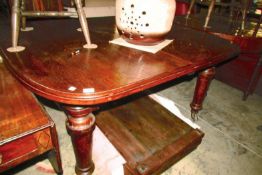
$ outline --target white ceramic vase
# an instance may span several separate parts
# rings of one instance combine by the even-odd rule
[[[129,42],[134,44],[147,45],[153,45],[158,43],[163,40],[170,30],[172,26],[174,18],[176,6],[175,0],[116,0],[116,24],[118,29],[120,33],[123,37],[125,39]]]

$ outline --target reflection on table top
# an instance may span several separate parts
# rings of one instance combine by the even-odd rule
[[[51,100],[68,104],[83,105],[94,105],[107,102],[127,96],[177,78],[212,66],[229,59],[235,56],[239,53],[239,49],[236,45],[207,33],[194,30],[177,25],[175,25],[168,38],[174,39],[173,43],[157,53],[153,54],[108,43],[108,41],[119,36],[115,26],[114,18],[96,18],[92,19],[88,19],[91,36],[93,43],[97,44],[99,48],[92,50],[81,49],[85,39],[80,32],[75,31],[79,26],[78,20],[72,19],[44,20],[36,21],[29,23],[36,29],[32,32],[24,33],[20,33],[20,45],[26,46],[26,50],[18,53],[10,53],[5,50],[11,45],[10,32],[10,27],[6,25],[0,29],[0,37],[4,39],[0,42],[5,63],[13,74],[26,86],[34,92]]]

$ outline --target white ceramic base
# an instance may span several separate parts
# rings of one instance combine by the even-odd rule
[[[86,44],[82,47],[84,48],[89,49],[94,49],[98,47],[96,44]]]
[[[21,28],[21,31],[26,32],[33,31],[35,29],[32,27],[27,27],[25,28]]]
[[[11,47],[7,48],[7,51],[10,52],[20,52],[26,49],[24,48],[26,47],[21,46],[17,46],[15,47]]]

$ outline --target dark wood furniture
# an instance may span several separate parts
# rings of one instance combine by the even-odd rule
[[[255,91],[260,91],[262,95],[262,89],[256,89],[258,82],[262,77],[261,55],[262,53],[262,37],[261,33],[262,31],[260,25],[261,17],[254,18],[248,17],[247,18],[244,23],[242,22],[242,17],[235,18],[228,15],[230,14],[222,14],[212,13],[207,28],[204,28],[205,23],[207,14],[207,10],[201,10],[201,13],[195,14],[191,14],[188,19],[184,16],[179,16],[174,20],[177,24],[189,27],[197,30],[204,31],[208,32],[237,44],[240,46],[241,52],[237,59],[232,60],[217,67],[217,70],[215,78],[232,86],[239,89],[244,92],[243,98],[244,100],[251,94]],[[242,29],[243,24],[244,28]]]
[[[123,102],[122,100],[120,104],[116,102],[113,104],[103,106],[96,116],[96,124],[104,133],[126,160],[126,164],[124,166],[125,174],[130,175],[155,175],[161,173],[174,163],[185,156],[199,145],[204,134],[199,129],[194,129],[153,100],[148,97],[142,97],[138,98],[131,97]],[[110,106],[109,109],[106,107]]]
[[[39,155],[49,152],[49,157],[57,173],[62,173],[62,169],[57,135],[55,125],[30,91],[26,89],[8,72],[2,63],[0,63],[0,102],[1,100],[0,110],[0,173]]]
[[[95,18],[89,20],[91,36],[93,41],[99,45],[98,49],[92,50],[82,49],[82,43],[85,41],[81,33],[71,31],[77,27],[77,21],[73,19],[63,19],[54,21],[36,21],[30,25],[35,27],[42,26],[33,32],[24,34],[20,36],[20,43],[28,47],[25,51],[17,53],[10,53],[5,50],[11,42],[10,37],[6,37],[10,32],[10,27],[7,25],[0,28],[0,33],[4,39],[0,41],[4,62],[15,77],[19,80],[29,89],[33,92],[48,99],[58,102],[63,108],[68,116],[66,124],[68,130],[71,136],[76,158],[76,174],[91,174],[94,168],[91,155],[92,141],[92,133],[95,127],[95,117],[89,114],[94,111],[98,110],[101,105],[118,100],[154,87],[186,75],[199,72],[199,76],[193,101],[191,104],[193,114],[197,113],[202,107],[202,103],[206,94],[208,86],[215,72],[213,67],[218,64],[235,56],[239,53],[239,49],[236,45],[212,35],[176,25],[168,37],[175,41],[156,54],[149,53],[112,44],[111,45],[108,41],[119,36],[115,26],[115,22],[114,18]]]

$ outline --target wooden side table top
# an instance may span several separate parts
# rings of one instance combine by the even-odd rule
[[[57,135],[55,125],[54,123],[32,93],[26,89],[23,85],[16,80],[5,67],[3,63],[0,62],[0,116],[0,174],[5,171],[20,164],[44,153],[52,151],[55,154],[48,154],[54,169],[58,173],[62,173],[62,168],[59,148]],[[10,173],[2,173],[6,175]]]
[[[34,132],[38,130],[52,126],[53,122],[50,121],[42,107],[36,101],[36,100],[32,93],[23,87],[6,69],[2,63],[0,63],[0,99],[1,103],[0,110],[1,117],[0,118],[0,126],[1,130],[0,135],[0,146],[8,141],[13,140],[20,137],[26,133]]]
[[[84,38],[81,33],[74,31],[79,27],[77,21],[73,19],[48,20],[36,21],[32,23],[35,31],[27,33],[20,33],[20,44],[26,46],[26,51],[15,53],[10,53],[5,50],[11,44],[10,27],[6,25],[0,28],[2,54],[4,55],[4,62],[12,73],[26,86],[34,92],[39,95],[58,102],[77,105],[95,105],[118,99],[141,91],[188,74],[208,68],[236,56],[239,52],[239,48],[234,44],[206,33],[175,25],[168,38],[174,39],[173,43],[157,53],[153,54],[108,43],[109,41],[118,36],[114,18],[95,18],[89,20],[89,25],[92,41],[98,45],[98,48],[93,50],[86,50],[81,48],[84,42]]]

